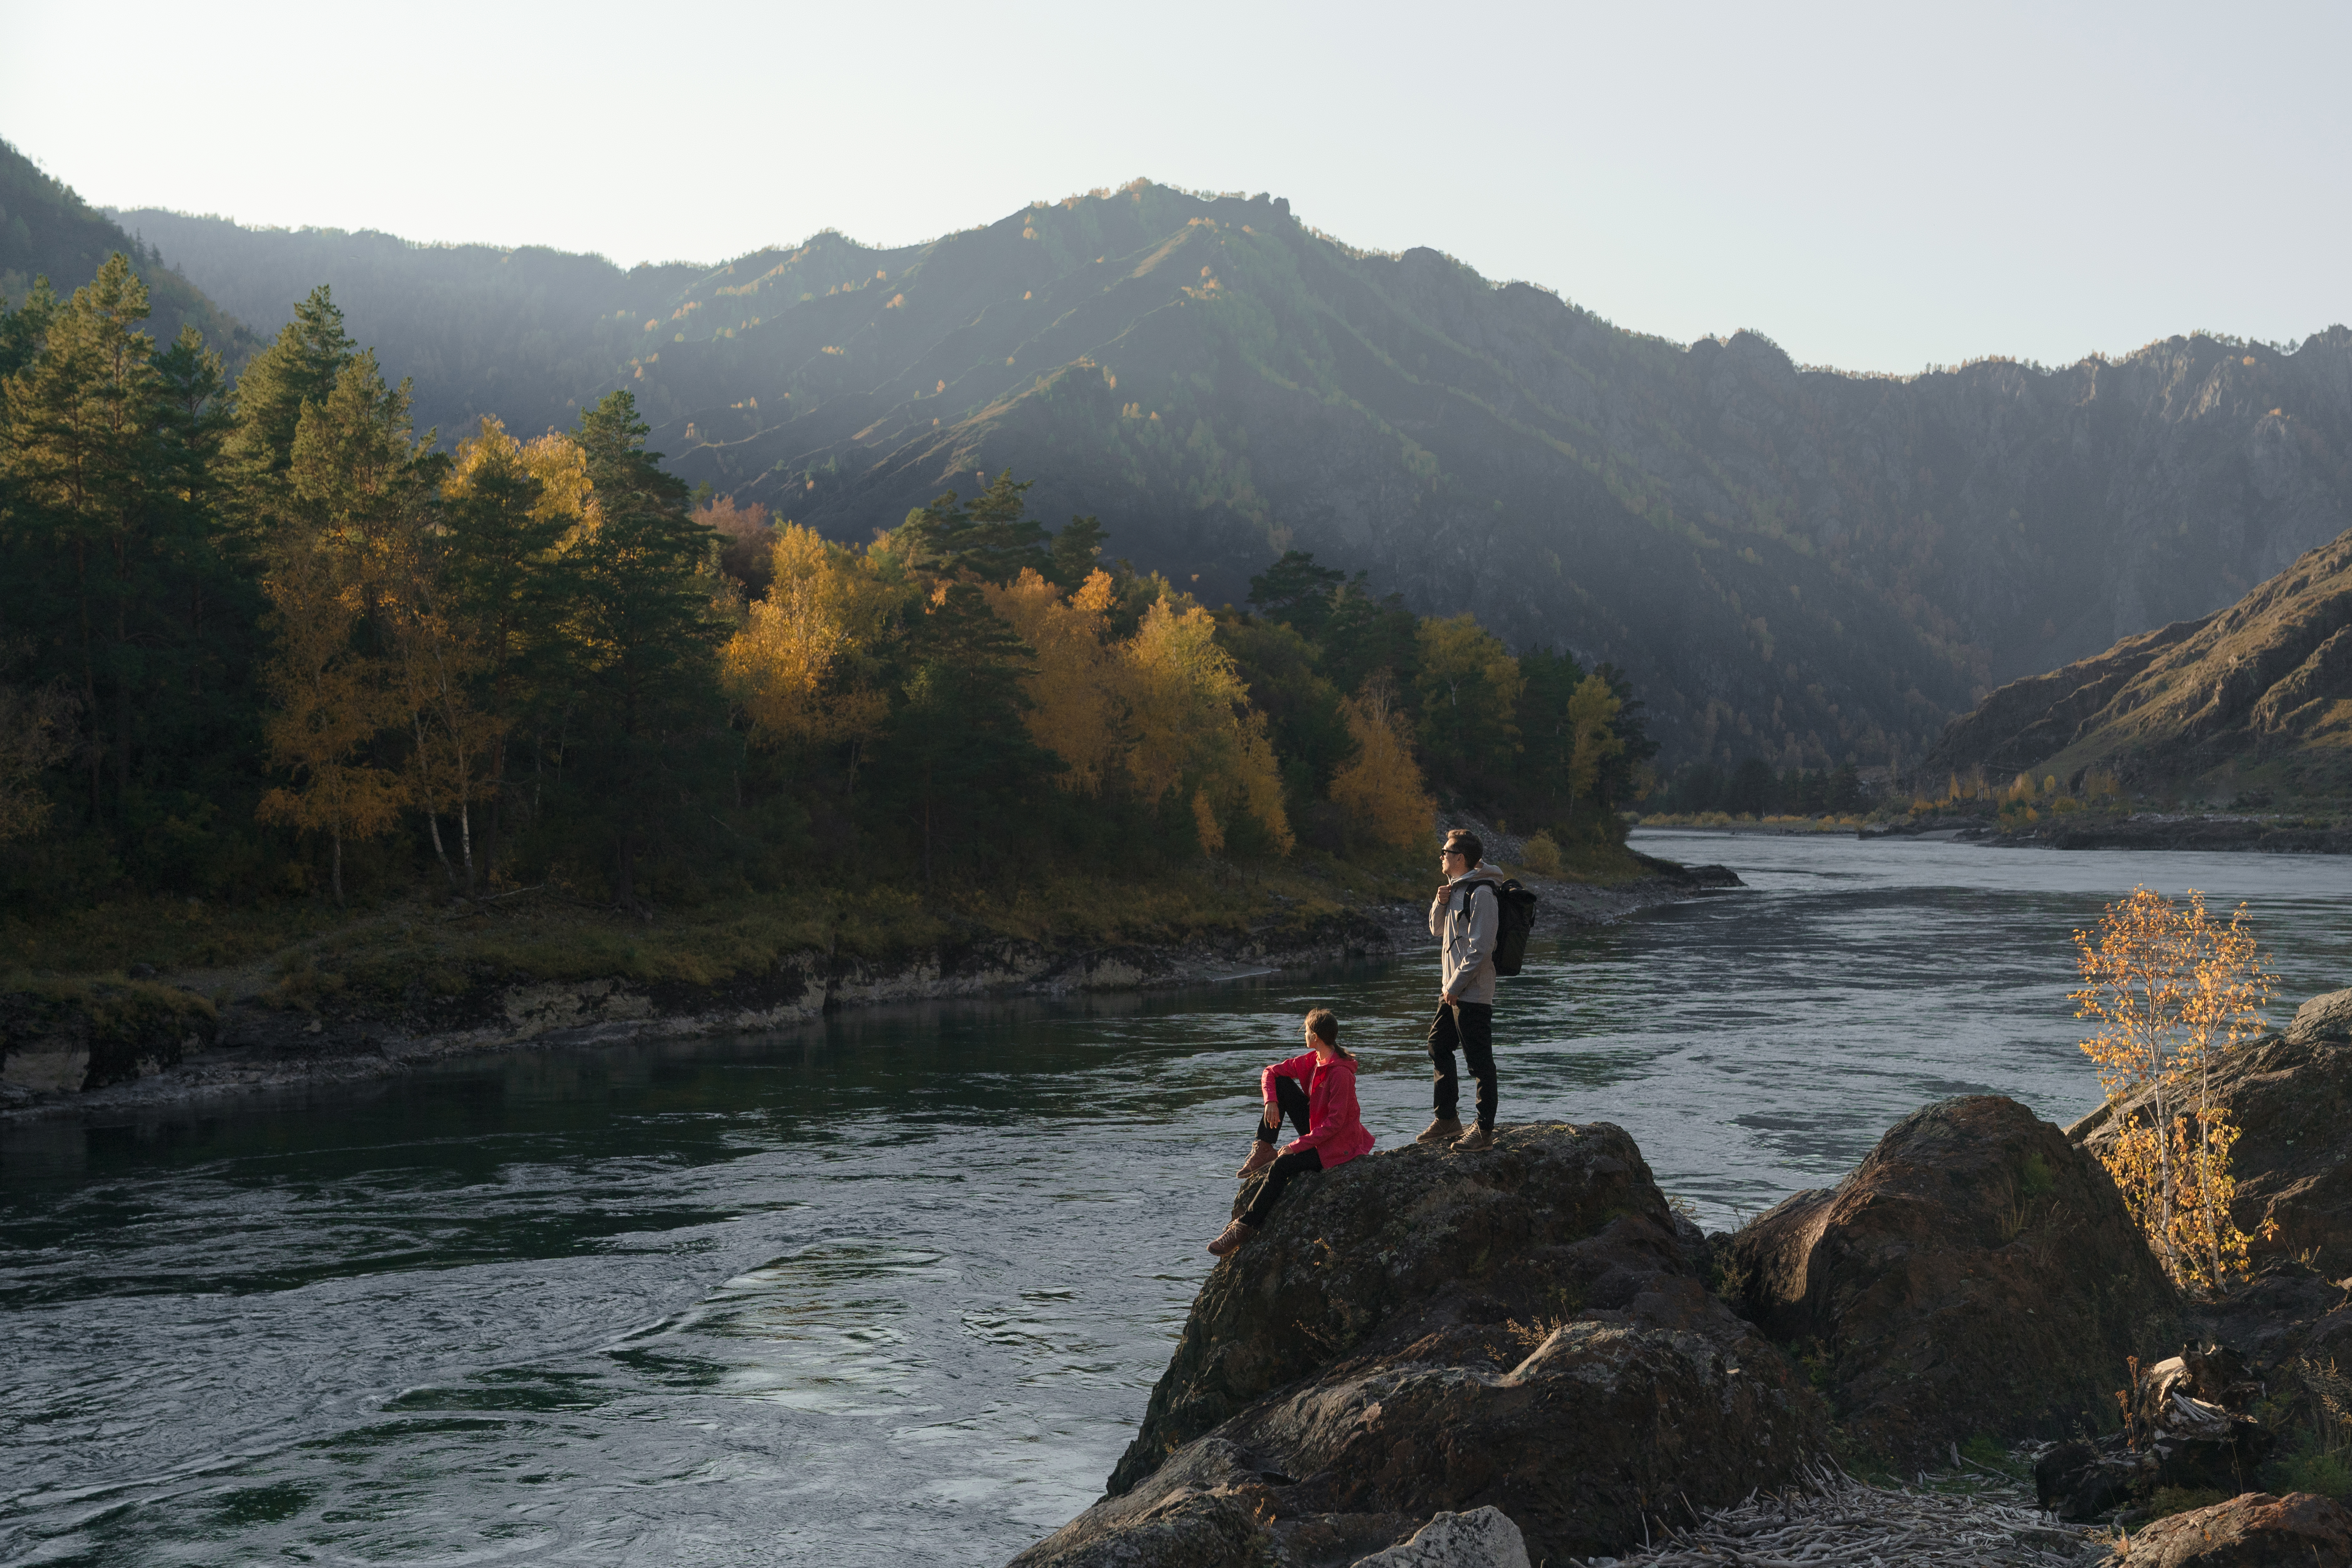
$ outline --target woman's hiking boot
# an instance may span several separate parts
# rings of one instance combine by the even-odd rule
[[[1254,1140],[1251,1152],[1243,1166],[1236,1173],[1237,1177],[1245,1178],[1273,1164],[1276,1157],[1274,1144],[1266,1140]]]
[[[1448,1115],[1437,1115],[1428,1127],[1418,1135],[1415,1142],[1422,1144],[1452,1143],[1463,1135],[1464,1129],[1457,1117]]]
[[[1206,1248],[1211,1254],[1222,1258],[1229,1255],[1234,1251],[1255,1234],[1255,1228],[1241,1218],[1235,1217]]]
[[[1455,1152],[1475,1152],[1491,1149],[1495,1142],[1493,1129],[1486,1124],[1476,1124],[1451,1145]]]

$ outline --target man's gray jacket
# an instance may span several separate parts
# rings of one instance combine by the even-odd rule
[[[1442,995],[1457,994],[1461,1002],[1492,1006],[1497,985],[1493,956],[1499,926],[1499,875],[1481,867],[1465,872],[1433,898],[1428,919],[1430,933],[1441,941]]]

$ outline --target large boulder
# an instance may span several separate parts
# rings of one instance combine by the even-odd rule
[[[2110,1561],[2117,1568],[2352,1568],[2352,1513],[2328,1499],[2309,1493],[2290,1493],[2284,1497],[2257,1492],[2153,1521],[2128,1539]]]
[[[1223,1564],[1348,1563],[1404,1542],[1439,1513],[1496,1509],[1522,1531],[1533,1561],[1612,1552],[1642,1540],[1644,1515],[1734,1503],[1756,1488],[1785,1484],[1827,1441],[1826,1409],[1769,1344],[1706,1289],[1703,1242],[1671,1211],[1629,1135],[1608,1124],[1507,1127],[1483,1154],[1418,1146],[1370,1155],[1295,1184],[1261,1235],[1213,1269],[1105,1500],[1014,1561],[1024,1568],[1217,1568]]]
[[[2303,1004],[2284,1033],[2263,1036],[2231,1055],[2217,1072],[2218,1097],[2242,1132],[2231,1160],[2239,1184],[2232,1218],[2253,1239],[2249,1252],[2257,1264],[2266,1258],[2304,1259],[2330,1280],[2352,1275],[2352,988],[2317,995]],[[2070,1138],[2098,1154],[2112,1146],[2118,1121],[2104,1106],[2067,1130]],[[2122,1109],[2126,1119],[2138,1105],[2128,1100]]]
[[[1836,1188],[1795,1194],[1729,1238],[1723,1250],[1726,1288],[1745,1313],[1815,1370],[1849,1432],[1864,1448],[1907,1466],[1932,1460],[1969,1436],[2066,1436],[2076,1425],[2112,1422],[2113,1390],[2127,1382],[2126,1357],[2150,1358],[2177,1344],[2178,1300],[2103,1168],[2054,1128],[2004,1097],[1970,1096],[1937,1102],[1901,1121]]]

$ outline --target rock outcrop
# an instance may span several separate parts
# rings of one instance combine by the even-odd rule
[[[1022,1568],[1349,1563],[1406,1541],[1438,1514],[1496,1508],[1517,1527],[1534,1561],[1615,1552],[1642,1539],[1643,1519],[1667,1507],[1721,1505],[1788,1480],[1827,1440],[1826,1409],[1775,1351],[1706,1290],[1698,1235],[1671,1212],[1630,1136],[1609,1125],[1507,1127],[1485,1154],[1414,1146],[1368,1156],[1297,1184],[1259,1237],[1213,1270],[1105,1500],[1016,1560]]]
[[[1746,1314],[1815,1368],[1850,1434],[1866,1448],[1905,1464],[1929,1461],[1975,1435],[2064,1436],[2077,1421],[2099,1423],[2133,1353],[2147,1358],[2178,1343],[2176,1298],[2104,1170],[2053,1127],[2007,1098],[1977,1095],[1941,1101],[1906,1117],[1836,1188],[1796,1194],[1727,1240],[1722,1250],[1727,1291]]]
[[[2284,1032],[2252,1041],[2231,1055],[2218,1073],[2218,1096],[2242,1134],[2231,1156],[2239,1186],[2232,1218],[2253,1239],[2249,1253],[2254,1259],[2305,1259],[2326,1279],[2352,1276],[2352,988],[2317,995],[2304,1003]],[[2069,1138],[2095,1154],[2111,1147],[2117,1124],[2114,1111],[2104,1106],[2067,1130]],[[2140,1103],[2126,1101],[2120,1111],[2128,1120]]]
[[[2156,1521],[2136,1533],[2110,1561],[2116,1568],[2352,1568],[2352,1513],[2330,1500],[2309,1493],[2291,1493],[2282,1497],[2254,1491],[2218,1504]]]

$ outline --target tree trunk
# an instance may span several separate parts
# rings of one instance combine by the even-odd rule
[[[334,900],[339,909],[344,907],[344,900],[342,878],[342,843],[340,828],[331,832],[331,885]]]
[[[437,813],[428,808],[426,812],[431,842],[452,891],[457,887],[457,879],[446,851],[439,828]]]
[[[461,842],[461,858],[465,871],[465,887],[467,897],[472,897],[477,890],[478,881],[473,854],[469,804],[462,799],[459,803],[459,821]]]

